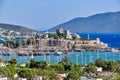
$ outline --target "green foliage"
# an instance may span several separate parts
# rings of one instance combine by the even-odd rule
[[[59,39],[59,38],[58,34],[48,34],[49,39],[50,38]]]
[[[78,40],[77,36],[72,36],[73,41],[74,40]]]
[[[5,67],[0,67],[0,75],[4,76],[4,77],[8,76],[6,77],[12,77],[12,75],[9,69]]]
[[[100,60],[102,59],[97,59],[95,63],[97,67],[103,67],[104,65],[104,61]]]
[[[0,57],[0,62],[4,62],[3,61]]]
[[[115,72],[117,70],[118,66],[117,62],[111,61],[104,61],[100,59],[98,59],[98,61],[97,59],[95,63],[97,67],[102,67],[103,69],[103,70]]]
[[[9,65],[5,67],[10,71],[10,75],[13,76],[16,74],[16,70],[14,65]]]
[[[32,73],[31,70],[30,70],[26,68],[22,68],[24,69],[20,69],[18,73],[19,77],[25,78],[29,78],[30,77]]]
[[[73,69],[74,69],[75,64],[72,62],[70,62],[68,56],[66,55],[59,64],[62,64],[64,67],[65,71],[69,71]]]
[[[5,46],[11,48],[16,48],[24,46],[26,43],[26,41],[24,40],[8,40],[10,41],[6,41],[2,44]]]
[[[110,80],[120,80],[120,74],[119,73],[115,73],[114,76],[114,78]]]
[[[9,63],[12,64],[17,64],[17,59],[13,58],[15,59],[10,60]]]
[[[96,65],[94,63],[90,63],[86,68],[85,66],[85,70],[84,68],[85,72],[92,73],[96,73],[97,71]]]
[[[56,65],[51,65],[54,70],[58,72],[63,72],[65,70],[63,65],[61,64],[54,64]]]
[[[47,66],[47,62],[43,61],[36,61],[33,59],[31,59],[30,64],[30,68],[38,68],[45,69]]]
[[[80,77],[78,72],[76,71],[72,71],[68,74],[67,79],[68,80],[80,80]]]
[[[55,71],[45,70],[38,69],[38,73],[37,71],[38,76],[44,76],[48,79],[46,80],[58,80],[57,77],[57,73]]]
[[[57,73],[53,71],[50,71],[48,76],[49,78],[49,80],[58,80],[57,75]]]
[[[119,75],[120,77],[120,63],[112,61],[106,61],[99,59],[95,61],[97,62],[93,63],[89,63],[86,67],[85,65],[84,71],[81,71],[81,67],[82,67],[84,66],[74,64],[73,62],[70,62],[68,57],[66,56],[65,56],[62,61],[57,64],[49,64],[48,66],[48,63],[44,61],[36,61],[35,59],[31,59],[30,64],[29,62],[26,66],[26,68],[21,67],[18,65],[17,67],[16,61],[15,59],[10,60],[11,64],[5,67],[0,67],[0,75],[5,75],[3,76],[11,77],[11,79],[14,75],[14,74],[18,73],[19,77],[21,77],[25,78],[30,79],[32,80],[34,76],[44,76],[48,79],[46,80],[58,80],[58,77],[57,72],[64,72],[68,74],[66,78],[64,79],[67,80],[79,80],[80,78],[83,74],[83,72],[87,72],[89,74],[93,73],[97,74],[97,70],[96,70],[97,68],[95,67],[101,67],[106,71],[110,71],[115,73],[117,74],[113,74],[117,77],[115,79],[113,76],[113,80],[118,80],[120,79]],[[96,77],[99,78],[97,77],[101,77],[104,79],[102,80],[106,80],[109,79],[108,80],[112,78],[112,76],[111,76],[107,78],[102,76],[97,75]],[[16,65],[14,65],[15,63]]]
[[[53,37],[55,39],[59,39],[59,37],[56,33]]]

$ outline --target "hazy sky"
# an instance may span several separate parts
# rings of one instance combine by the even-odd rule
[[[4,23],[15,24],[25,26],[34,29],[41,30],[45,30],[50,28],[67,21],[72,19],[76,17],[84,17],[99,13],[110,12],[120,11],[120,0],[0,0],[0,23]]]

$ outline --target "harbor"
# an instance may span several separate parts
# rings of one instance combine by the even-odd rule
[[[99,36],[95,36],[97,37],[93,39],[90,38],[94,36],[91,36],[91,34],[87,34],[86,38],[85,36],[83,36],[81,37],[82,34],[73,33],[68,30],[64,30],[61,28],[60,28],[56,30],[56,33],[45,32],[38,36],[39,35],[32,35],[28,37],[19,35],[20,36],[13,37],[12,35],[8,37],[5,38],[1,37],[2,42],[3,41],[1,45],[0,43],[0,58],[4,60],[10,60],[16,58],[19,64],[23,64],[30,61],[33,58],[38,61],[46,61],[52,63],[56,63],[61,62],[61,61],[66,55],[69,59],[69,60],[77,64],[83,64],[85,65],[91,63],[89,62],[93,62],[98,59],[107,60],[119,61],[119,57],[120,49],[118,48],[114,48],[109,46],[109,44],[105,43],[100,40]],[[2,36],[4,36],[3,34]]]
[[[68,54],[56,55],[55,55],[52,51],[50,55],[42,54],[44,55],[28,55],[24,56],[24,55],[22,56],[18,55],[14,53],[14,54],[8,56],[1,54],[0,53],[0,58],[4,60],[10,60],[16,58],[19,64],[23,64],[27,62],[28,62],[33,58],[37,61],[44,61],[52,63],[56,63],[60,62],[66,55],[69,59],[69,60],[77,64],[82,64],[86,65],[90,63],[90,62],[94,62],[98,59],[106,60],[119,61],[120,59],[120,52],[108,52],[96,51],[98,52],[94,51],[96,52],[90,51],[85,51],[83,52],[68,52]],[[31,57],[32,56],[34,57]]]

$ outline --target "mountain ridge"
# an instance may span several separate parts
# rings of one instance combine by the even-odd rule
[[[9,30],[17,32],[37,32],[37,31],[23,26],[10,24],[4,23],[0,23],[0,28],[7,30]]]
[[[62,27],[63,29],[67,29],[73,32],[81,32],[92,33],[90,32],[97,33],[120,33],[120,11],[116,12],[111,12],[96,14],[91,16],[85,17],[78,17],[68,21],[64,23],[58,25],[48,30],[49,31],[54,31],[59,28]]]

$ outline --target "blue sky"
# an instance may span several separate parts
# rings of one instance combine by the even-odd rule
[[[0,23],[6,23],[20,25],[28,27],[33,29],[40,30],[46,30],[57,25],[65,22],[77,17],[86,17],[94,14],[108,12],[113,12],[120,11],[120,0],[0,0]]]

